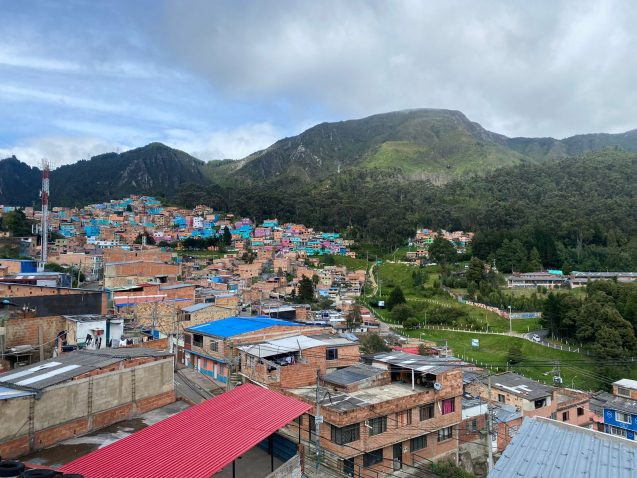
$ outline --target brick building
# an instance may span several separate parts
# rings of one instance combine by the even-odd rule
[[[322,376],[322,385],[319,391],[322,422],[319,426],[321,441],[326,457],[346,475],[368,477],[385,476],[400,468],[408,469],[420,463],[438,460],[455,455],[457,448],[456,439],[461,418],[462,372],[451,360],[423,357],[397,352],[377,354],[369,360],[369,365],[357,364]],[[314,443],[316,439],[316,406],[300,422],[300,440]],[[316,386],[307,386],[283,391],[314,405],[316,401]]]
[[[175,398],[173,376],[173,357],[165,352],[140,348],[72,352],[40,363],[36,366],[11,371],[0,375],[0,455],[4,458],[18,457],[32,451],[48,447],[60,441],[89,432],[173,402]]]
[[[225,383],[229,374],[229,366],[234,366],[238,371],[239,365],[239,346],[258,343],[274,339],[299,335],[308,335],[322,333],[325,328],[318,326],[308,326],[298,323],[264,317],[231,317],[190,327],[184,329],[184,361],[186,365]]]
[[[356,364],[360,361],[360,353],[358,343],[345,338],[328,334],[310,336],[300,335],[239,347],[241,362],[241,375],[251,381],[273,388],[293,388],[316,383],[317,370],[323,375],[334,370]]]

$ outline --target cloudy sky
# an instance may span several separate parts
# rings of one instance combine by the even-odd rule
[[[489,129],[512,136],[564,136],[589,132],[619,132],[637,128],[637,3],[630,1],[478,1],[376,1],[346,0],[296,1],[128,0],[122,1],[66,0],[62,1],[0,0],[0,157],[13,155],[34,165],[44,155],[56,166],[108,151],[120,151],[158,140],[204,159],[239,158],[319,122],[341,120],[405,108],[430,107],[457,109]]]

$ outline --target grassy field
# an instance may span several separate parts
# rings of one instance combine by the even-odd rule
[[[611,380],[604,376],[597,361],[577,353],[558,350],[542,346],[521,338],[487,334],[473,334],[469,332],[457,332],[434,330],[412,330],[402,334],[434,341],[440,345],[448,344],[455,356],[463,356],[475,362],[499,367],[502,371],[506,369],[507,356],[510,345],[514,343],[520,343],[523,356],[522,362],[510,369],[530,378],[552,384],[553,376],[554,362],[560,362],[560,372],[564,382],[564,386],[593,391],[603,389],[608,389]],[[637,379],[637,367],[632,367],[626,371],[626,378]],[[479,349],[472,349],[471,344],[471,338],[479,339],[480,345]]]
[[[467,312],[472,323],[482,331],[508,332],[510,326],[508,320],[491,311],[459,303],[449,295],[445,293],[431,297],[424,297],[421,289],[413,286],[412,273],[417,270],[417,266],[410,266],[403,264],[395,264],[385,263],[380,266],[378,276],[381,282],[382,297],[386,299],[394,286],[400,286],[404,293],[408,304],[414,309],[416,318],[423,323],[427,323],[426,309],[433,306],[440,307],[452,307]],[[515,319],[511,324],[514,331],[524,333],[539,329],[538,319]],[[431,286],[439,277],[439,269],[436,265],[422,269],[428,273],[427,286]]]

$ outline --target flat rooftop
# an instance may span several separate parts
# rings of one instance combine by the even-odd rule
[[[499,374],[492,377],[492,387],[512,394],[528,400],[536,400],[551,395],[555,388],[551,386],[545,385],[522,376],[512,372]]]
[[[394,383],[387,385],[372,387],[357,391],[347,393],[337,392],[325,389],[321,390],[320,395],[325,397],[320,402],[321,406],[336,411],[349,411],[379,403],[420,393],[425,390],[421,387],[417,387],[413,391],[410,384]],[[293,388],[288,391],[305,399],[315,402],[316,396],[316,386]]]

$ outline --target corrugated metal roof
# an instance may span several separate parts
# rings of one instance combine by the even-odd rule
[[[452,369],[463,363],[460,360],[454,357],[423,356],[396,351],[377,354],[372,357],[372,360],[389,364],[408,369],[412,369],[418,372],[435,375]]]
[[[63,466],[59,469],[65,473],[81,473],[86,478],[149,478],[179,476],[194,478],[208,478],[261,441],[310,409],[311,405],[252,384],[245,384],[177,414]]]
[[[185,312],[190,313],[205,309],[214,305],[213,303],[198,303],[200,304],[196,304],[180,309]]]
[[[271,318],[266,316],[248,317],[237,317],[235,316],[190,327],[185,330],[195,333],[208,335],[225,338],[274,326],[303,326],[305,324]]]
[[[589,477],[600,478],[634,478],[637,474],[637,444],[632,441],[596,431],[540,417],[525,418],[520,429],[505,450],[492,471],[488,474],[488,478],[571,478]]]
[[[63,354],[58,357],[39,362],[31,366],[19,368],[0,375],[0,384],[12,388],[12,386],[23,387],[37,391],[66,381],[83,374],[121,361],[128,358],[141,357],[155,357],[172,356],[168,352],[141,348],[107,348],[97,351],[83,350]]]
[[[351,384],[386,373],[388,371],[363,364],[358,364],[340,369],[324,376],[323,380],[330,383],[343,386]]]
[[[238,347],[243,351],[251,355],[263,358],[317,347],[325,346],[326,344],[322,341],[301,335],[290,337],[259,343],[259,344]]]

